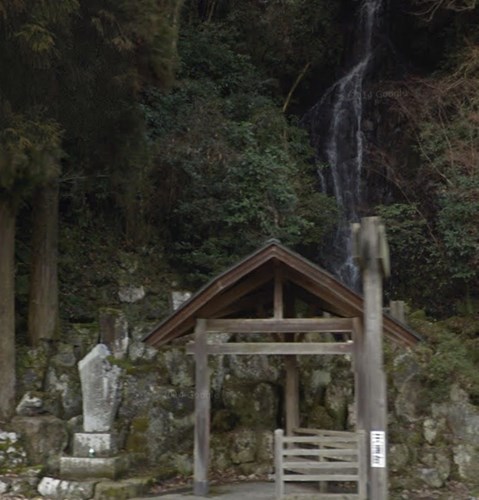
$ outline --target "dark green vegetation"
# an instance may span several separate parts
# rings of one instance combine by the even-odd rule
[[[298,125],[301,115],[338,76],[352,44],[355,0],[317,0],[115,0],[24,1],[0,0],[0,362],[0,376],[9,392],[0,401],[12,401],[13,393],[14,309],[17,305],[17,340],[34,344],[59,334],[58,316],[65,323],[94,318],[98,307],[112,305],[116,292],[104,293],[104,284],[114,282],[128,266],[121,255],[134,253],[149,268],[141,273],[142,284],[153,289],[174,279],[193,288],[273,236],[315,260],[325,237],[336,224],[336,203],[317,191],[316,168],[306,135]],[[479,270],[478,94],[479,90],[478,8],[474,1],[398,0],[389,2],[389,27],[382,64],[371,87],[377,97],[375,112],[366,118],[374,124],[367,164],[371,178],[380,171],[383,196],[374,198],[379,206],[365,207],[365,213],[380,213],[386,221],[392,252],[393,276],[387,292],[391,298],[405,299],[437,315],[477,310]],[[166,301],[145,307],[148,320],[166,311]],[[0,410],[0,418],[11,411],[10,403]]]
[[[388,129],[393,133],[380,144],[380,158],[395,186],[394,204],[378,209],[388,225],[392,250],[394,271],[392,288],[398,295],[422,304],[435,314],[450,315],[457,307],[463,312],[476,313],[479,284],[479,190],[478,163],[479,139],[477,123],[479,96],[478,35],[479,7],[476,2],[429,0],[415,0],[411,2],[394,2],[392,34],[401,50],[397,55],[398,64],[392,72],[392,80],[379,84],[386,101],[383,105],[388,114]]]

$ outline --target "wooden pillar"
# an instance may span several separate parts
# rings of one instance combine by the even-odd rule
[[[369,492],[368,499],[373,500],[387,500],[388,493],[386,454],[387,438],[387,412],[386,379],[383,364],[383,327],[382,304],[382,281],[383,275],[389,275],[389,256],[384,226],[381,226],[379,217],[368,217],[362,219],[357,241],[359,245],[358,252],[358,259],[362,269],[364,302],[364,349],[362,354],[367,386],[364,412],[366,417],[366,429],[368,433],[368,474]]]
[[[275,271],[274,286],[274,319],[282,319],[284,316],[284,308],[283,285],[283,277],[280,269],[276,267]]]
[[[209,487],[208,478],[210,426],[210,385],[208,365],[206,326],[206,321],[203,319],[198,319],[196,323],[195,334],[195,368],[196,372],[195,381],[195,425],[194,448],[194,496],[207,496]]]
[[[282,429],[276,429],[274,435],[274,451],[275,473],[275,496],[276,500],[281,500],[284,495],[283,468],[283,441],[284,433]]]
[[[286,355],[284,358],[286,377],[285,392],[286,425],[286,435],[292,435],[294,429],[298,427],[300,422],[299,417],[299,375],[297,363],[297,359],[295,355]]]
[[[297,359],[295,355],[284,355],[285,377],[285,389],[284,393],[286,424],[286,435],[291,435],[294,428],[299,427],[299,374],[297,364]],[[284,294],[284,283],[281,271],[278,267],[275,271],[274,296],[274,319],[282,319],[284,316],[285,303]],[[287,341],[294,341],[294,334],[289,334],[285,337]]]

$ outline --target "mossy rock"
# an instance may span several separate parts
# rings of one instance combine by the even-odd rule
[[[179,472],[174,462],[174,458],[172,454],[164,454],[160,463],[156,464],[155,471],[154,469],[154,474],[156,481],[164,481],[175,477],[179,475]]]
[[[318,404],[314,406],[307,414],[307,420],[306,427],[310,428],[325,429],[325,430],[330,429],[341,429],[342,422],[336,422],[331,414],[327,410],[324,406]]]
[[[239,417],[233,413],[229,410],[225,409],[221,409],[214,412],[212,416],[212,420],[211,424],[212,432],[227,432],[233,430],[238,423]]]
[[[85,323],[76,323],[70,324],[65,335],[65,341],[75,346],[78,351],[78,358],[81,359],[99,342],[99,327],[98,322]]]
[[[95,493],[94,500],[124,500],[146,494],[155,481],[150,476],[145,478],[134,478],[117,481],[102,481],[95,486]]]
[[[42,391],[43,387],[43,383],[46,375],[51,349],[48,344],[42,343],[38,348],[29,348],[25,346],[18,346],[16,350],[17,389],[20,394],[30,390]]]
[[[148,438],[147,434],[148,428],[148,418],[143,416],[139,416],[134,418],[131,423],[129,432],[126,440],[125,447],[128,452],[139,453],[144,453],[148,446]]]
[[[224,381],[222,396],[224,405],[234,418],[237,418],[239,425],[255,429],[264,428],[270,429],[276,426],[278,410],[278,400],[276,388],[272,384],[266,383],[249,383],[231,378]]]

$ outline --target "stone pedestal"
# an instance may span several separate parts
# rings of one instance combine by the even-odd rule
[[[79,363],[79,370],[82,387],[83,403],[83,424],[84,432],[75,433],[73,437],[73,456],[64,456],[60,458],[60,474],[62,478],[71,479],[105,478],[110,479],[117,479],[125,472],[129,465],[129,460],[127,455],[118,454],[118,445],[115,436],[110,432],[116,413],[120,399],[121,389],[121,369],[110,362],[111,351],[103,344],[97,344]]]
[[[116,439],[114,437],[112,433],[88,433],[75,433],[73,439],[73,456],[76,457],[90,458],[95,457],[109,457],[116,454],[118,451]]]
[[[98,478],[117,479],[126,472],[129,466],[128,456],[124,455],[119,455],[112,457],[61,457],[60,462],[60,474],[62,478],[69,479],[79,479]]]

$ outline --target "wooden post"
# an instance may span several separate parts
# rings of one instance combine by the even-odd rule
[[[404,301],[390,301],[390,315],[395,319],[401,322],[401,323],[405,323],[405,305]]]
[[[282,429],[276,429],[274,435],[274,443],[275,477],[275,494],[276,500],[281,500],[284,495],[283,468],[283,439],[284,433]]]
[[[297,363],[297,359],[295,355],[284,355],[284,361],[286,374],[285,395],[286,423],[286,435],[293,435],[293,429],[298,428],[300,423],[299,418],[299,375]]]
[[[284,316],[284,308],[283,285],[283,277],[280,269],[275,267],[274,284],[274,310],[273,314],[275,319],[282,319]]]
[[[286,431],[286,435],[291,435],[294,428],[299,427],[299,374],[297,364],[297,360],[295,355],[284,355],[285,375],[285,388],[284,395],[285,401]],[[275,271],[274,294],[274,319],[283,319],[285,306],[284,293],[284,283],[282,274],[280,269],[276,267]],[[285,336],[284,339],[288,341],[294,341],[294,332]]]
[[[365,431],[363,430],[358,430],[358,454],[359,468],[358,472],[359,476],[358,487],[358,500],[367,500],[367,463],[365,460],[367,453],[367,447]]]
[[[386,455],[387,415],[386,379],[383,367],[383,327],[382,304],[382,281],[383,275],[389,275],[389,255],[384,226],[381,226],[379,217],[368,217],[362,219],[359,234],[358,260],[362,269],[363,279],[364,309],[364,346],[363,359],[367,388],[365,398],[366,429],[368,432],[367,447],[369,451],[368,458],[369,500],[387,500],[388,493]]]
[[[195,365],[196,375],[195,382],[196,386],[195,399],[195,425],[194,448],[194,496],[207,496],[209,487],[208,482],[209,450],[210,420],[210,386],[208,364],[206,326],[206,321],[203,319],[198,319],[196,323],[195,334]]]

